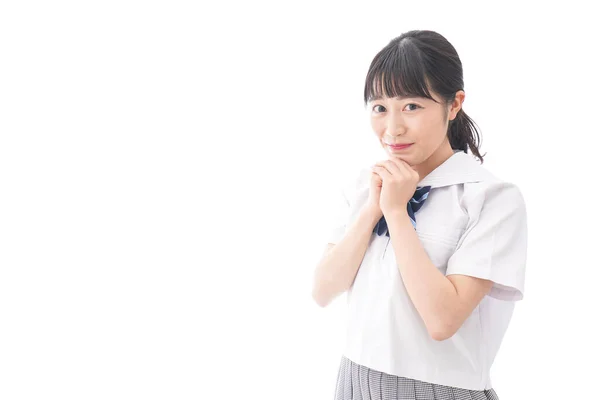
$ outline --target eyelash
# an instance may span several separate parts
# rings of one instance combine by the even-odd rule
[[[417,107],[417,109],[422,108],[422,107],[418,105],[413,103],[408,103],[410,104],[406,104],[408,105],[406,106],[413,105]],[[373,107],[373,111],[375,111],[375,107],[381,106],[382,107],[384,106],[380,105],[376,105],[374,106]],[[412,111],[416,111],[416,109],[414,110],[409,110]]]

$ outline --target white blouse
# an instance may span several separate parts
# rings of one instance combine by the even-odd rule
[[[430,259],[444,275],[459,274],[472,276],[493,281],[493,287],[453,336],[440,342],[432,339],[406,291],[395,258],[389,237],[372,233],[369,244],[352,287],[347,292],[348,315],[344,355],[352,361],[378,371],[432,383],[474,390],[491,389],[490,369],[512,316],[515,301],[523,299],[527,242],[526,208],[521,192],[516,185],[498,179],[484,168],[473,156],[457,150],[451,157],[419,182],[418,186],[432,186],[429,197],[416,215],[416,231]],[[328,242],[335,244],[344,236],[346,227],[355,219],[368,197],[371,169],[365,168],[360,171],[359,176],[343,187],[341,204]]]

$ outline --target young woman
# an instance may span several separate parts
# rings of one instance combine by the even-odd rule
[[[340,294],[347,292],[348,316],[346,343],[339,369],[335,400],[366,399],[446,399],[451,400],[498,399],[490,379],[490,369],[512,315],[515,302],[523,298],[527,239],[526,211],[523,196],[517,186],[496,177],[481,165],[483,159],[478,150],[479,136],[474,124],[462,108],[464,97],[462,64],[454,47],[441,35],[432,31],[409,31],[394,39],[374,57],[366,78],[364,97],[375,136],[389,157],[362,171],[344,189],[339,211],[340,217],[333,228],[326,251],[315,272],[313,295],[316,302],[324,307]]]

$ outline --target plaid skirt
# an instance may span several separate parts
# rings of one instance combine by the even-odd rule
[[[338,374],[334,400],[499,400],[494,389],[477,391],[429,383],[413,379],[386,374],[355,363],[342,355]]]

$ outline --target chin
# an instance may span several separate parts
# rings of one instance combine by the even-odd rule
[[[400,155],[389,152],[388,151],[388,155],[397,159],[399,159],[403,161],[412,166],[414,162],[413,163],[412,157],[411,157],[404,155]]]
[[[416,166],[422,163],[425,160],[422,160],[417,156],[413,154],[411,155],[400,155],[389,152],[388,153],[389,156],[394,157],[403,161],[410,165],[412,167]]]

